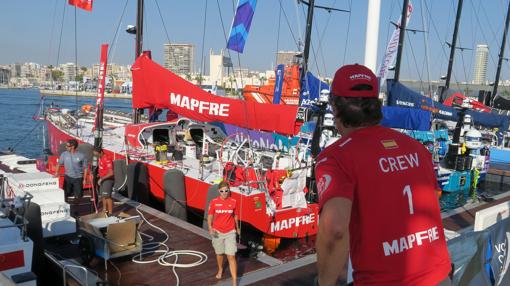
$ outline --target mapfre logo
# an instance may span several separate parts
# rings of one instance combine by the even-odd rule
[[[349,79],[352,80],[363,79],[371,81],[369,80],[371,80],[371,76],[370,76],[366,74],[361,74],[361,73],[359,74],[355,74],[350,76]]]
[[[329,175],[328,174],[324,174],[319,179],[317,183],[317,187],[319,196],[319,198],[321,198],[323,194],[328,188],[332,180],[332,177]]]

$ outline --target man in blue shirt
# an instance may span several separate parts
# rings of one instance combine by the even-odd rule
[[[66,144],[66,151],[61,154],[59,158],[57,168],[56,166],[55,176],[59,175],[60,166],[64,166],[65,170],[64,183],[64,189],[66,196],[70,196],[74,194],[74,198],[81,198],[83,195],[83,184],[85,184],[88,177],[87,170],[88,172],[88,163],[83,153],[77,152],[78,142],[74,139],[70,139]]]

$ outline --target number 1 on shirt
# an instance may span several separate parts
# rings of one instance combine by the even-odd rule
[[[409,209],[410,214],[414,214],[414,211],[412,197],[412,193],[410,185],[406,185],[404,188],[403,193],[405,197],[406,193],[408,195],[408,199]]]

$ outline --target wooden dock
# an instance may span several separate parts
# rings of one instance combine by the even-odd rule
[[[132,262],[130,257],[109,260],[106,272],[103,259],[97,258],[88,266],[89,272],[88,283],[86,282],[83,270],[79,269],[81,265],[80,250],[78,245],[74,245],[69,242],[72,238],[69,237],[63,240],[48,240],[45,245],[46,255],[51,262],[61,271],[65,268],[69,277],[80,285],[94,285],[98,282],[105,282],[106,278],[111,285],[161,285],[162,281],[166,285],[177,285],[177,279],[171,267],[162,266],[156,263],[148,264],[139,264]],[[165,244],[172,250],[191,250],[203,252],[208,258],[205,263],[196,267],[175,269],[180,285],[231,285],[231,278],[226,260],[222,279],[218,281],[215,277],[217,271],[216,256],[212,247],[208,232],[194,225],[175,218],[152,208],[130,200],[120,195],[114,194],[115,201],[114,214],[122,212],[132,215],[138,215],[137,208],[143,215],[147,221],[166,231],[171,238]],[[261,253],[257,258],[253,258],[237,255],[239,283],[243,285],[264,283],[271,277],[277,277],[283,273],[298,273],[304,268],[315,268],[316,256],[312,254],[293,260],[285,262]],[[154,237],[154,241],[161,241],[165,238],[164,234],[152,227],[147,223],[142,223],[140,228],[141,232]],[[191,263],[197,260],[197,257],[179,256],[178,263]],[[155,259],[158,255],[152,255],[144,259]],[[166,260],[174,264],[175,257]],[[272,283],[268,285],[281,285]]]

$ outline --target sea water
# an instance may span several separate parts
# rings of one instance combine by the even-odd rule
[[[46,129],[45,122],[41,120],[34,120],[34,117],[38,116],[42,98],[38,89],[0,89],[0,151],[4,151],[12,148],[17,154],[32,158],[38,158],[42,156],[45,147]],[[46,107],[52,104],[59,107],[73,109],[78,109],[85,104],[89,104],[95,106],[95,98],[89,97],[59,96],[44,96],[44,103]],[[105,101],[105,108],[114,110],[131,111],[131,100],[127,99],[111,99],[107,98]]]

